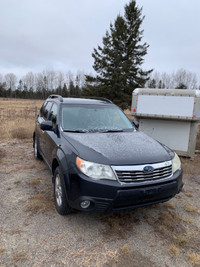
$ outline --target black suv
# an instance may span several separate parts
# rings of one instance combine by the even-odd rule
[[[182,167],[178,156],[167,147],[159,143],[145,134],[137,130],[134,124],[126,116],[121,110],[108,99],[64,98],[58,95],[51,95],[44,103],[36,120],[36,125],[33,137],[34,154],[36,158],[42,157],[52,172],[53,176],[55,206],[59,214],[63,215],[70,213],[73,209],[89,211],[108,211],[126,209],[167,201],[181,191],[183,186],[182,179]]]

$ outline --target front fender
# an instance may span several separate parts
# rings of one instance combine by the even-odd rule
[[[65,189],[68,197],[70,194],[70,187],[69,170],[69,164],[67,160],[67,158],[65,154],[62,150],[63,149],[58,149],[52,163],[52,167],[53,181],[54,184],[54,173],[55,169],[59,166],[61,173],[62,173],[65,184]]]
[[[52,162],[52,173],[53,171],[53,164],[54,160],[58,160],[57,161],[61,170],[63,174],[68,172],[69,166],[68,167],[68,162],[64,152],[60,149],[57,149],[56,154],[54,157],[54,158]]]

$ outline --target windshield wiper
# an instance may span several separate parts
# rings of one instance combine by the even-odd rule
[[[100,130],[98,131],[104,133],[115,132],[123,132],[123,130],[121,129],[106,129],[108,130],[104,129],[106,130]]]
[[[89,131],[79,129],[75,130],[66,129],[62,131],[67,132],[81,133],[86,133]]]

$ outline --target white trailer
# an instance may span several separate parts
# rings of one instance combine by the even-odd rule
[[[176,151],[180,155],[193,157],[195,153],[196,140],[198,128],[198,123],[200,119],[200,90],[171,89],[134,89],[132,96],[132,101],[131,114],[135,116],[139,123],[139,129],[144,132]]]

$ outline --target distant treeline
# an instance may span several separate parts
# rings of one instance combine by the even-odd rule
[[[29,72],[24,76],[19,78],[13,73],[9,73],[5,75],[0,74],[0,97],[28,98],[43,99],[47,98],[51,94],[59,94],[65,97],[79,97],[87,94],[87,84],[85,81],[85,74],[79,71],[75,74],[69,71],[66,73],[62,72],[58,72],[51,70],[53,71],[44,71],[37,73]],[[165,72],[161,73],[154,71],[145,85],[146,88],[153,88],[170,89],[177,88],[184,89],[199,89],[200,87],[195,73],[190,72],[183,69],[181,69],[173,73],[169,74]]]
[[[31,72],[28,73],[24,76],[19,79],[17,77],[14,73],[9,73],[4,76],[0,74],[0,97],[28,98],[43,99],[47,98],[51,94],[59,94],[65,97],[74,96],[81,96],[83,88],[85,85],[85,77],[84,73],[79,71],[76,75],[69,71],[66,73],[62,72],[58,72],[51,70],[53,71],[43,71],[39,73],[35,73]]]
[[[146,84],[146,87],[152,88],[171,89],[200,89],[200,85],[196,75],[195,73],[182,69],[180,69],[170,74],[166,73],[167,72],[161,73],[154,71],[151,75],[149,80]]]

